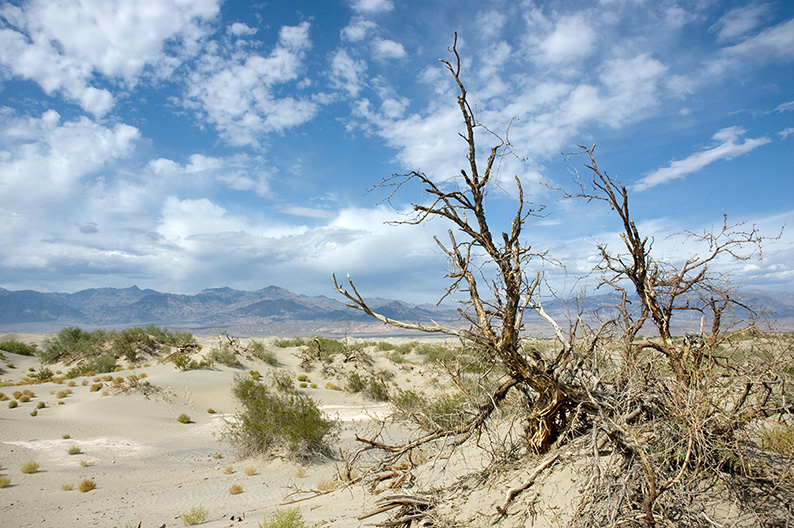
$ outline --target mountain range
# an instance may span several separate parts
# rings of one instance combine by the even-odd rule
[[[187,330],[200,335],[211,335],[225,331],[237,336],[330,335],[401,335],[400,331],[374,320],[360,311],[347,307],[344,302],[324,296],[308,296],[297,294],[276,286],[271,286],[255,291],[245,291],[228,288],[207,289],[193,295],[166,293],[134,286],[125,289],[109,288],[88,289],[72,293],[46,293],[29,290],[14,291],[0,288],[0,332],[56,332],[67,326],[110,329],[153,324],[175,330]],[[423,322],[435,321],[452,325],[459,324],[454,306],[418,305],[391,299],[372,298],[366,300],[375,311],[394,319]],[[772,315],[778,322],[778,328],[794,329],[794,292],[774,292],[746,291],[742,296],[746,303]],[[561,322],[575,306],[574,302],[555,298],[544,305],[545,309]],[[600,307],[614,305],[616,301],[614,294],[585,297],[582,301],[586,314]],[[525,317],[525,328],[535,335],[548,334],[549,328],[537,318]],[[695,317],[679,317],[680,331],[695,329],[700,320]]]

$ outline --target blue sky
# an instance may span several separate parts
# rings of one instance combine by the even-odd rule
[[[699,248],[690,241],[667,236],[687,230],[697,232],[721,226],[723,212],[769,236],[782,235],[764,246],[763,259],[716,263],[716,269],[760,289],[794,291],[794,9],[790,1],[753,2],[606,0],[598,2],[330,0],[261,2],[205,0],[31,0],[0,3],[0,287],[69,292],[92,287],[141,287],[188,294],[219,285],[252,290],[274,284],[304,294],[333,296],[330,275],[351,273],[363,294],[421,302],[437,300],[444,288],[445,260],[431,238],[449,227],[438,221],[412,227],[389,225],[422,196],[417,189],[406,189],[387,204],[384,190],[367,191],[387,176],[416,169],[445,182],[463,167],[465,152],[452,80],[437,59],[449,59],[455,31],[463,61],[462,77],[479,120],[500,136],[508,129],[515,156],[505,156],[488,210],[495,220],[510,216],[516,174],[534,203],[544,204],[546,216],[532,220],[526,230],[526,242],[558,259],[566,269],[547,267],[550,286],[569,291],[597,262],[596,241],[618,248],[615,218],[593,204],[563,200],[554,187],[571,187],[572,174],[585,160],[560,155],[596,143],[599,165],[627,185],[639,227],[652,238],[659,257],[676,263]],[[483,150],[494,140],[484,132],[478,136]]]

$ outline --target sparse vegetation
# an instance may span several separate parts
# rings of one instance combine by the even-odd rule
[[[294,383],[292,375],[288,370],[270,370],[269,377],[270,385],[276,390],[283,393],[294,393],[295,391]]]
[[[91,467],[95,465],[95,462],[87,460],[88,459],[81,459],[79,463],[81,467]]]
[[[244,471],[247,477],[248,476],[253,476],[255,473],[256,475],[256,468],[252,466],[247,466]]]
[[[183,413],[178,416],[177,421],[183,424],[187,424],[191,422],[191,419],[189,415]]]
[[[45,367],[41,367],[38,371],[33,374],[32,378],[39,382],[45,382],[53,379],[54,374],[50,369]]]
[[[231,440],[242,454],[247,455],[272,452],[280,449],[290,456],[303,457],[316,453],[324,452],[326,448],[325,440],[336,428],[335,422],[324,417],[314,402],[308,396],[282,392],[270,385],[254,381],[249,377],[236,376],[234,381],[232,392],[245,409],[237,415],[237,420],[229,425],[224,435]]]
[[[33,356],[37,354],[38,349],[35,344],[29,344],[13,339],[0,341],[0,349],[7,352],[25,356]]]
[[[190,526],[199,524],[207,520],[209,516],[209,510],[202,505],[198,506],[194,506],[189,510],[181,514],[180,517],[185,526]]]
[[[325,480],[320,480],[316,487],[316,491],[323,493],[335,490],[341,486],[341,482],[337,479],[327,479]]]
[[[33,460],[30,460],[22,465],[21,470],[22,474],[33,474],[39,471],[40,467],[39,463]]]
[[[9,409],[13,409],[17,407],[18,406],[18,402],[15,400],[11,400],[10,402],[9,400],[8,407]]]
[[[209,361],[222,364],[226,366],[233,367],[239,365],[238,359],[234,349],[226,343],[222,343],[219,347],[212,348],[207,357]]]
[[[95,489],[96,487],[96,482],[90,479],[85,479],[79,484],[78,488],[81,493],[85,493]]]
[[[239,494],[243,492],[243,487],[237,484],[233,484],[229,489],[229,493],[233,495]]]
[[[304,338],[294,337],[292,338],[276,338],[273,342],[273,346],[280,348],[295,348],[303,346],[305,343]]]
[[[354,393],[362,392],[367,397],[376,401],[388,401],[388,390],[385,384],[382,380],[372,376],[365,378],[361,376],[358,372],[353,372],[348,375],[347,382],[347,390]]]
[[[227,466],[227,467],[223,469],[223,473],[228,475],[234,473],[234,469],[233,466]]]
[[[305,523],[299,508],[291,508],[289,509],[275,512],[268,517],[261,523],[259,523],[259,528],[312,528]]]
[[[260,341],[252,340],[249,346],[253,355],[260,360],[272,366],[276,366],[278,362],[275,352],[266,349],[264,344]]]
[[[173,355],[172,360],[174,364],[178,369],[183,371],[196,370],[207,370],[213,368],[214,362],[207,358],[203,357],[199,360],[190,357],[190,355],[186,352],[181,352]]]
[[[0,475],[0,489],[7,488],[11,483],[11,478],[8,476],[4,475]]]
[[[117,367],[117,360],[121,358],[129,362],[134,362],[146,357],[155,357],[174,346],[179,350],[195,347],[195,338],[189,333],[176,333],[150,325],[144,328],[130,328],[118,331],[107,332],[102,330],[85,331],[78,327],[68,327],[61,330],[55,337],[47,339],[37,354],[42,363],[49,364],[59,361],[78,364],[66,373],[66,378],[72,378],[92,372],[106,373],[115,371]]]
[[[76,445],[72,445],[66,452],[70,455],[75,455],[82,454],[82,451],[80,447]]]
[[[71,491],[74,489],[74,485],[71,483],[63,483],[61,487],[62,491]]]

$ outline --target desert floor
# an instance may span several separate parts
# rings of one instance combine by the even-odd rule
[[[0,406],[0,474],[11,478],[10,486],[0,490],[0,524],[5,527],[141,527],[184,526],[180,515],[199,505],[210,511],[205,527],[256,526],[277,509],[299,507],[306,522],[327,526],[371,526],[386,519],[386,513],[359,520],[358,516],[374,509],[376,498],[358,484],[315,497],[311,490],[325,489],[336,477],[339,460],[329,459],[298,461],[281,458],[237,458],[232,445],[221,436],[227,421],[238,411],[230,390],[234,376],[253,368],[265,374],[271,367],[256,359],[245,359],[239,369],[218,365],[212,370],[181,371],[155,360],[146,366],[115,372],[113,378],[144,375],[156,392],[122,391],[98,376],[38,384],[3,387],[0,391],[10,397],[14,391],[31,390],[36,396],[12,409],[4,401]],[[308,375],[318,388],[299,389],[312,397],[328,415],[337,417],[343,424],[333,447],[347,451],[356,449],[355,435],[371,428],[371,416],[389,415],[389,404],[371,402],[358,395],[324,388],[329,381],[344,385],[339,379],[327,379],[317,370]],[[0,380],[15,383],[40,364],[37,358],[5,353]],[[432,381],[423,366],[398,366],[381,358],[385,367],[395,370],[397,386],[419,389]],[[297,349],[274,348],[266,338],[267,348],[277,353],[278,368],[300,373]],[[7,334],[0,338],[42,343],[45,335]],[[35,474],[22,474],[21,466],[32,459],[41,466]],[[84,493],[77,488],[86,479],[94,481],[96,488]],[[205,352],[218,341],[201,339]],[[182,424],[176,418],[183,413],[191,417],[190,423]],[[69,366],[56,364],[48,368],[65,372]],[[242,493],[229,493],[234,484],[243,488]],[[77,455],[67,453],[74,446],[81,450]],[[102,389],[91,390],[95,383],[103,383]]]

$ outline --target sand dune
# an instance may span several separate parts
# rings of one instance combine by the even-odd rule
[[[209,518],[202,526],[255,526],[282,503],[303,496],[295,491],[316,488],[319,482],[334,479],[337,464],[331,459],[308,462],[261,458],[237,460],[232,445],[221,437],[226,421],[238,410],[230,389],[234,376],[253,368],[265,373],[269,367],[258,360],[246,360],[241,368],[218,367],[212,370],[179,371],[172,365],[153,362],[149,366],[117,372],[112,377],[144,376],[154,389],[148,392],[114,390],[111,382],[104,382],[101,390],[91,391],[97,377],[75,379],[70,388],[68,381],[0,388],[7,395],[28,389],[36,396],[11,410],[4,401],[0,406],[0,474],[11,477],[11,485],[0,490],[0,515],[3,527],[68,527],[183,526],[179,515],[200,504],[209,510]],[[384,417],[390,412],[388,404],[370,402],[357,395],[323,388],[327,380],[318,373],[311,374],[318,389],[304,389],[328,415],[343,422],[337,446],[352,446],[355,432],[365,429],[371,416]],[[355,487],[300,503],[305,520],[331,526],[366,526],[384,519],[384,514],[360,521],[355,517],[372,506],[374,497]],[[0,379],[16,383],[39,364],[35,358],[6,354],[6,361],[15,367],[6,368]],[[298,371],[295,349],[274,349],[282,368]],[[39,472],[24,475],[19,468],[30,459],[40,463]],[[93,490],[82,494],[77,487],[86,478],[97,483]],[[39,343],[43,336],[8,336]],[[181,424],[176,418],[183,413],[191,416],[191,423]],[[232,495],[228,489],[236,483],[245,491]],[[51,370],[68,370],[67,365],[51,365]],[[67,396],[58,398],[58,391],[71,390]],[[79,454],[68,454],[74,445],[81,450]],[[255,473],[248,477],[245,468],[255,468]],[[64,485],[75,488],[65,492]]]

